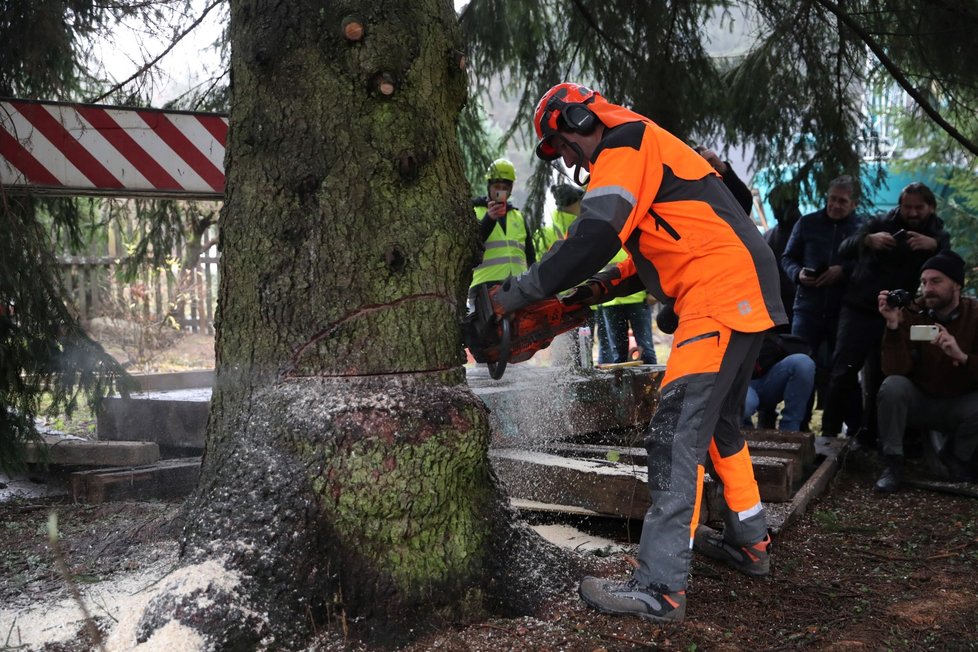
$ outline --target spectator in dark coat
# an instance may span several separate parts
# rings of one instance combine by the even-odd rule
[[[879,348],[885,322],[879,312],[878,299],[881,290],[904,289],[915,295],[919,284],[919,271],[924,262],[936,253],[950,248],[950,238],[936,212],[936,197],[925,184],[914,182],[905,187],[900,194],[898,207],[883,216],[867,221],[858,232],[841,243],[840,252],[844,257],[855,260],[856,264],[845,290],[839,321],[836,345],[822,422],[824,435],[837,437],[841,429],[847,398],[859,391],[858,373],[863,369],[863,418],[859,433],[848,433],[850,437],[855,435],[861,445],[872,446],[876,441],[876,395],[882,379]]]
[[[791,333],[809,343],[816,366],[816,390],[821,398],[827,386],[836,339],[837,327],[847,280],[855,265],[855,261],[844,259],[837,251],[845,239],[857,232],[858,220],[855,211],[859,196],[858,183],[852,176],[844,175],[830,181],[825,208],[801,217],[793,229],[782,257],[781,266],[786,275],[795,285],[795,293]],[[851,418],[855,423],[859,417],[858,401],[854,398]]]
[[[781,266],[782,258],[793,229],[801,216],[798,204],[797,192],[792,192],[784,186],[779,186],[772,191],[768,198],[776,224],[764,234],[764,239],[774,252],[776,260],[779,266],[782,301],[789,319],[787,332],[790,332],[790,325],[793,318],[793,307],[795,296],[795,285],[793,279],[789,277]]]

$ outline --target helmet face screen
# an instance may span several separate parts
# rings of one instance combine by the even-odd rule
[[[550,138],[544,138],[537,143],[536,150],[536,156],[545,161],[553,161],[560,157],[559,153],[553,145]]]
[[[564,82],[555,86],[545,93],[538,102],[534,112],[534,127],[539,140],[536,149],[536,155],[543,160],[550,161],[557,159],[559,155],[550,140],[555,135],[560,132],[562,116],[565,108],[569,104],[582,104],[591,101],[596,95],[591,89],[577,84]]]

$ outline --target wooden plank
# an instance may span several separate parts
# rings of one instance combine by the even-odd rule
[[[814,467],[814,457],[809,458],[802,444],[798,442],[749,441],[747,443],[752,458],[758,456],[787,459],[795,462],[797,473],[795,477],[796,482],[803,480],[803,471]]]
[[[26,462],[62,466],[104,466],[108,467],[129,466],[139,466],[155,463],[160,457],[159,446],[154,442],[126,441],[97,441],[69,438],[53,435],[42,435],[40,443],[29,442],[26,447]]]
[[[905,476],[902,483],[907,486],[922,489],[938,492],[975,498],[978,498],[978,484],[965,482],[953,482],[946,480],[933,480]]]
[[[631,428],[638,424],[647,422],[654,410],[656,402],[656,388],[662,373],[661,369],[649,366],[617,370],[615,375],[590,373],[578,374],[555,368],[533,367],[517,364],[507,368],[505,377],[498,381],[491,380],[483,365],[466,370],[468,384],[490,409],[490,425],[493,431],[493,444],[502,447],[525,447],[535,442],[559,440],[619,428]]]
[[[511,502],[521,509],[585,515],[614,516],[642,520],[651,504],[646,472],[629,465],[561,457],[516,449],[490,449],[490,458],[497,475],[511,497]],[[722,518],[720,507],[723,501],[718,499],[718,485],[706,476],[700,512],[700,522]]]
[[[517,498],[511,498],[510,503],[513,507],[523,512],[533,512],[556,513],[580,516],[604,516],[597,512],[579,507],[574,506],[549,503],[545,503]]]
[[[647,465],[647,452],[645,448],[559,442],[547,442],[539,451],[560,455],[584,457],[637,465],[644,467]]]
[[[497,475],[512,497],[539,502],[574,506],[601,514],[642,519],[651,503],[647,482],[647,472],[642,468],[607,462],[570,458],[516,449],[490,449],[489,456]]]
[[[772,533],[776,534],[787,527],[799,517],[805,513],[810,502],[816,497],[821,496],[836,473],[840,465],[840,457],[850,444],[848,439],[834,439],[828,440],[821,438],[824,442],[819,442],[819,454],[823,456],[823,460],[793,497],[784,518],[777,527],[771,526]]]
[[[185,497],[195,488],[199,474],[201,458],[185,458],[183,459],[165,460],[149,466],[92,470],[74,473],[69,477],[72,495],[74,502],[95,503],[117,500],[167,499]]]
[[[803,457],[805,468],[811,468],[815,465],[817,455],[815,434],[810,432],[798,432],[767,429],[745,429],[743,432],[746,440],[756,442],[790,442],[799,444],[801,448],[801,453]]]
[[[792,460],[760,456],[751,456],[755,479],[763,502],[786,502],[792,499],[795,474],[794,469],[796,463]]]
[[[800,444],[794,443],[786,443],[776,442],[771,444],[779,454],[769,455],[763,449],[763,442],[758,446],[764,454],[751,453],[755,478],[764,501],[779,502],[790,500],[796,483],[801,481],[803,466],[801,462]],[[561,442],[552,442],[543,447],[546,452],[560,455],[584,457],[609,463],[609,452],[620,464],[636,466],[645,469],[647,462],[647,453],[644,448],[565,443]],[[781,445],[791,448],[792,444],[797,455],[791,455],[789,449],[780,449]]]

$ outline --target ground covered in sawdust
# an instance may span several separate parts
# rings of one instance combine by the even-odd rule
[[[978,500],[910,488],[892,497],[878,497],[871,490],[875,470],[867,460],[851,456],[826,495],[812,503],[808,513],[774,540],[772,575],[766,580],[749,579],[705,559],[695,561],[685,624],[660,628],[637,619],[606,616],[584,607],[572,589],[532,618],[487,620],[461,628],[447,627],[407,647],[404,651],[594,650],[634,650],[654,648],[681,650],[978,650]],[[15,617],[16,607],[70,604],[68,590],[53,565],[45,534],[49,510],[57,509],[63,554],[80,591],[90,599],[89,608],[103,629],[109,629],[117,598],[93,591],[102,582],[153,570],[142,579],[125,585],[130,593],[141,590],[175,561],[176,503],[124,503],[77,507],[58,499],[0,504],[0,649],[88,650],[76,616],[75,633],[57,643],[22,645],[30,626],[56,628],[53,624]],[[608,574],[626,574],[632,549],[625,540],[602,561]],[[368,651],[335,631],[325,633],[308,649]]]

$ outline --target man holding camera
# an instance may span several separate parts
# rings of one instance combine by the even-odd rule
[[[863,388],[864,401],[861,427],[858,433],[849,432],[848,437],[855,437],[858,444],[868,447],[874,445],[877,435],[876,412],[876,396],[882,377],[880,369],[879,348],[884,324],[878,309],[878,296],[882,290],[899,288],[914,293],[918,285],[921,265],[937,252],[950,248],[950,238],[936,212],[936,197],[925,184],[915,182],[905,186],[899,197],[899,205],[884,216],[869,220],[852,236],[842,242],[839,252],[844,257],[854,259],[856,263],[843,295],[835,349],[822,421],[823,435],[835,436],[840,433],[843,419],[854,395],[860,396],[859,373],[863,369]]]
[[[978,445],[978,300],[960,297],[964,278],[964,261],[954,251],[943,251],[925,261],[920,273],[921,306],[899,307],[902,296],[884,290],[878,297],[878,308],[886,323],[881,349],[882,368],[886,376],[878,394],[878,413],[879,431],[886,467],[874,488],[881,493],[891,493],[899,488],[902,478],[904,429],[910,427],[941,431],[949,438],[939,454],[954,481],[973,481],[975,452]]]
[[[516,276],[525,271],[536,260],[532,238],[522,213],[509,202],[516,178],[515,167],[509,160],[501,158],[492,162],[487,171],[487,196],[474,198],[473,203],[476,217],[479,221],[479,235],[485,249],[481,263],[474,269],[469,295],[471,304],[474,287],[485,284],[494,285],[500,283],[510,276]]]

